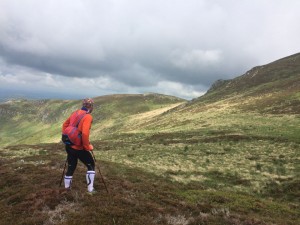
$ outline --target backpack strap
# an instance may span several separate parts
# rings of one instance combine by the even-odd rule
[[[75,117],[73,123],[72,122],[71,126],[75,127],[79,127],[78,126],[80,122],[87,113],[78,114],[80,113],[78,113],[79,111],[74,112],[77,114],[73,117]]]

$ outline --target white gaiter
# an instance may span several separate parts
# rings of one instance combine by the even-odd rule
[[[65,176],[64,179],[65,188],[71,188],[72,178],[72,176]]]
[[[95,171],[87,171],[86,178],[88,187],[88,191],[91,192],[94,190],[94,186],[93,188],[94,183]]]

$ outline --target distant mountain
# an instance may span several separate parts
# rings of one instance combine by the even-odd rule
[[[300,53],[281,59],[266,65],[254,67],[243,75],[230,80],[219,80],[215,82],[205,95],[193,100],[193,104],[206,103],[211,103],[225,100],[235,104],[239,109],[262,112],[269,113],[283,113],[296,114],[300,113]]]

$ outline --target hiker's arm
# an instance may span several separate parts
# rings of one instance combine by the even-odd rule
[[[69,126],[70,122],[70,116],[63,124],[62,128],[62,132],[64,132],[65,129]]]
[[[89,138],[90,130],[92,122],[92,116],[88,115],[82,119],[85,121],[83,121],[82,128],[82,144],[84,149],[87,150],[93,150],[93,146],[90,143]]]

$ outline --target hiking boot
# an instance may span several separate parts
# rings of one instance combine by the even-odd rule
[[[88,194],[91,195],[97,194],[97,192],[94,188],[92,191],[87,191]]]

